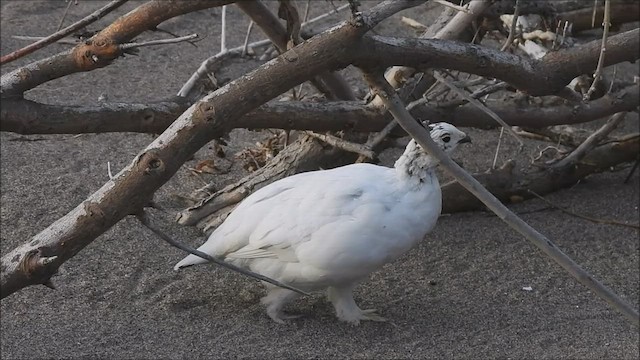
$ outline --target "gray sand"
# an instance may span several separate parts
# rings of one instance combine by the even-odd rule
[[[63,266],[55,291],[42,286],[27,288],[1,301],[1,359],[68,358],[368,358],[544,358],[634,359],[638,356],[639,331],[493,215],[482,211],[441,217],[436,229],[414,251],[378,272],[357,289],[356,300],[363,308],[376,308],[391,321],[353,327],[337,321],[330,305],[321,294],[298,300],[288,309],[304,316],[283,326],[269,320],[258,301],[263,292],[257,282],[209,265],[174,273],[171,266],[184,256],[129,218],[119,223]],[[143,134],[29,136],[1,133],[1,249],[4,253],[24,242],[76,206],[107,180],[107,161],[116,173],[154,138]],[[178,34],[197,32],[209,36],[196,47],[186,44],[147,49],[137,57],[127,57],[106,68],[53,81],[28,93],[29,98],[53,104],[92,104],[105,91],[111,101],[150,101],[174,94],[211,49],[218,49],[219,15],[217,8],[168,21],[160,27]],[[639,305],[639,233],[632,228],[592,223],[549,208],[541,201],[534,200],[512,206],[526,221],[555,241],[563,250],[631,303]],[[638,223],[639,177],[636,172],[629,184],[622,184],[628,170],[593,176],[571,188],[549,195],[548,199],[583,215]],[[54,30],[66,4],[62,2],[2,1],[2,55],[26,43],[12,39],[11,35],[44,35]],[[457,155],[471,172],[490,167],[497,134],[470,130],[475,143]],[[184,169],[157,193],[156,199],[167,207],[178,208],[176,197],[202,185],[201,180]],[[196,246],[204,240],[196,229],[179,227],[171,222],[171,216],[157,217],[164,228],[175,237]],[[231,155],[265,134],[235,131],[227,154]],[[2,69],[2,73],[61,50],[65,45],[54,45]],[[231,46],[241,43],[247,20],[232,8],[231,19],[240,23],[230,36]],[[97,2],[82,1],[71,9],[67,24],[101,5]],[[237,161],[228,175],[202,177],[221,185],[246,174]],[[136,6],[131,2],[91,28],[96,29]],[[500,161],[515,156],[513,141],[508,140]],[[202,149],[188,166],[211,156],[211,149]],[[631,116],[626,127],[639,129],[638,117]],[[221,78],[237,76],[238,67],[220,74]],[[397,154],[397,150],[384,154],[387,166]],[[525,151],[532,154],[538,144],[529,143]],[[244,60],[241,66],[254,67],[258,62]],[[151,32],[142,39],[167,36]]]

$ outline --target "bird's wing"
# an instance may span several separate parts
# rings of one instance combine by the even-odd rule
[[[239,259],[275,258],[284,262],[298,262],[297,251],[300,245],[310,241],[318,229],[349,220],[355,209],[361,205],[364,195],[376,192],[366,188],[384,176],[392,169],[368,164],[357,164],[329,170],[302,173],[278,181],[256,191],[241,203],[199,249],[209,255]],[[202,263],[196,256],[187,261],[188,256],[182,266],[190,265],[189,262]]]

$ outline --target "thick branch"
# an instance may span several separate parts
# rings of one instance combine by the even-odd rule
[[[116,132],[162,133],[190,105],[183,99],[177,98],[171,101],[148,104],[128,104],[116,103],[97,106],[62,106],[42,104],[22,99],[4,99],[0,111],[0,131],[8,131],[23,134],[66,134]],[[271,102],[246,114],[231,125],[235,128],[257,129],[276,128],[291,130],[330,131],[349,130],[360,132],[380,131],[389,119],[377,110],[358,102]],[[523,107],[511,101],[487,106],[509,125],[540,128],[554,125],[584,123],[624,111],[633,111],[638,107],[639,87],[635,84],[616,93],[610,94],[590,102],[576,105],[536,106]],[[411,112],[414,117],[448,122],[457,126],[482,128],[486,129],[496,127],[496,122],[475,106],[468,105],[451,108],[440,108],[435,105],[413,107]]]
[[[1,81],[1,98],[21,96],[24,92],[51,80],[78,72],[89,71],[106,66],[122,54],[121,50],[118,45],[129,41],[144,31],[152,29],[164,21],[179,15],[199,10],[219,6],[233,2],[232,0],[209,0],[177,1],[153,0],[142,5],[121,17],[87,41],[78,45],[71,49],[45,59],[30,64],[2,76]]]
[[[506,81],[521,90],[535,96],[554,94],[561,90],[575,77],[593,71],[597,65],[600,49],[600,40],[596,40],[580,46],[547,54],[544,58],[537,60],[506,53],[483,46],[433,39],[402,39],[377,36],[367,36],[354,51],[354,62],[357,66],[376,67],[402,64],[416,68],[447,68]],[[605,66],[627,61],[633,62],[640,58],[640,28],[609,37]]]

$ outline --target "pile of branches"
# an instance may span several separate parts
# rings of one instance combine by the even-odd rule
[[[357,161],[376,161],[379,152],[395,143],[388,138],[407,134],[397,128],[396,121],[417,140],[423,137],[405,121],[409,118],[434,119],[465,127],[499,128],[520,141],[525,135],[567,146],[554,161],[544,163],[527,173],[516,172],[513,161],[470,179],[443,158],[443,166],[459,181],[442,186],[446,213],[487,206],[507,222],[510,218],[476,180],[503,202],[525,199],[570,185],[584,177],[626,162],[637,161],[640,137],[637,133],[607,138],[629,111],[637,111],[639,85],[602,79],[604,68],[640,58],[640,32],[638,28],[610,35],[623,23],[638,20],[638,2],[605,0],[604,5],[584,9],[584,2],[472,0],[463,6],[439,0],[443,13],[428,27],[417,19],[401,20],[418,31],[418,37],[404,38],[375,35],[371,32],[379,23],[405,9],[424,5],[424,0],[387,0],[364,11],[356,1],[349,1],[350,19],[315,35],[303,29],[309,21],[292,1],[279,0],[277,14],[261,1],[202,0],[174,1],[151,0],[70,49],[2,75],[0,130],[24,134],[127,132],[161,133],[133,161],[80,205],[1,259],[0,280],[2,298],[26,286],[38,284],[52,285],[50,279],[60,266],[105,231],[128,215],[137,215],[144,219],[144,208],[153,202],[153,193],[173,176],[201,147],[237,128],[293,130],[292,137],[282,136],[285,145],[259,163],[248,176],[213,193],[196,192],[202,200],[177,214],[179,224],[200,226],[206,231],[216,227],[238,203],[256,189],[294,173]],[[199,10],[223,6],[221,51],[203,62],[174,98],[155,103],[101,104],[94,106],[49,105],[25,99],[23,93],[54,79],[107,66],[124,54],[143,46],[192,40],[196,35],[144,43],[131,42],[137,36],[171,18]],[[514,220],[510,223],[577,278],[637,323],[637,313],[569,260],[550,241]],[[226,6],[238,6],[269,38],[229,50],[224,35]],[[257,55],[255,50],[271,45],[261,58],[275,57],[256,69],[223,85],[210,75],[227,59]],[[115,0],[81,21],[0,59],[4,64],[61,39],[127,2]],[[373,91],[361,100],[337,71],[350,65],[358,68]],[[551,127],[592,121],[612,116],[600,129],[583,139]],[[301,101],[299,92],[285,101],[269,102],[308,81],[325,100]],[[603,39],[576,45],[571,34],[603,23]],[[213,88],[208,93],[201,84],[208,78]],[[488,96],[500,96],[502,101],[486,101]],[[426,137],[424,147],[431,150]]]

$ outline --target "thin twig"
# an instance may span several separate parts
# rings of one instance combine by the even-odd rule
[[[512,212],[474,178],[452,160],[437,146],[428,133],[411,115],[406,109],[392,87],[382,75],[373,75],[366,73],[365,78],[384,102],[387,108],[398,122],[418,143],[422,147],[440,162],[441,166],[464,187],[481,201],[502,220],[530,241],[580,282],[601,298],[605,300],[615,309],[622,314],[636,326],[640,324],[640,319],[636,308],[625,301],[603,284],[595,279],[565,254],[549,239],[537,231]]]
[[[498,91],[506,89],[509,85],[508,83],[501,81],[495,84],[488,85],[473,92],[469,96],[474,99],[478,99],[484,96],[492,94]],[[438,106],[446,108],[447,107],[453,107],[463,105],[468,101],[465,99],[456,99],[447,102],[439,103]]]
[[[603,20],[602,24],[603,28],[602,42],[601,47],[600,54],[595,72],[593,77],[593,81],[589,89],[583,98],[584,101],[588,101],[593,93],[596,89],[597,85],[601,78],[606,50],[606,46],[610,25],[610,0],[605,0]]]
[[[579,161],[602,140],[618,126],[624,119],[626,115],[626,112],[621,112],[615,114],[600,128],[593,133],[572,152],[567,156],[552,166],[557,167],[563,167],[569,164],[577,163]]]
[[[433,0],[433,1],[446,7],[448,7],[457,11],[463,12],[468,14],[472,14],[472,11],[468,8],[468,4],[467,6],[462,6],[456,5],[448,1],[444,0]]]
[[[555,32],[555,36],[553,39],[553,41],[551,47],[551,51],[554,51],[558,49],[560,45],[558,45],[558,41],[560,37],[560,32],[562,21],[563,20],[558,20],[558,23]]]
[[[521,148],[525,145],[519,136],[518,136],[512,128],[493,111],[479,101],[473,98],[465,91],[461,89],[456,86],[450,81],[443,77],[438,72],[434,71],[433,75],[435,79],[441,82],[446,85],[459,95],[466,99],[469,102],[477,107],[499,123],[502,127],[506,128],[509,133],[518,141],[520,148]]]
[[[110,180],[113,180],[113,176],[112,174],[110,162],[108,160],[107,164],[107,168],[108,174]]]
[[[255,24],[253,20],[251,20],[248,26],[244,41],[243,46],[242,52],[242,56],[244,56],[247,54],[249,42],[250,35],[254,24]]]
[[[305,134],[326,142],[328,144],[343,150],[359,154],[367,157],[371,159],[375,158],[375,153],[369,148],[364,145],[351,142],[347,141],[331,135],[325,134],[321,134],[310,131],[305,131]]]
[[[128,1],[129,0],[113,0],[108,4],[77,22],[63,29],[52,34],[41,40],[15,51],[7,55],[0,57],[0,64],[5,64],[29,54],[50,44],[87,25],[96,21]]]
[[[339,12],[349,7],[349,4],[345,4],[330,11],[326,13],[320,15],[302,23],[301,28],[309,25],[315,22],[319,21],[323,19]]]
[[[576,213],[553,203],[535,192],[531,190],[527,190],[529,193],[542,200],[552,207],[557,209],[567,214],[583,219],[596,223],[603,224],[615,225],[633,228],[636,229],[640,229],[639,225],[632,224],[628,224],[620,221],[607,219],[603,219],[591,217]]]
[[[617,64],[613,66],[613,73],[611,79],[610,85],[608,89],[607,94],[609,94],[612,92],[614,85],[617,73]]]
[[[307,0],[306,4],[303,19],[302,21],[303,25],[306,21],[307,22],[310,11],[310,0]],[[301,31],[303,27],[301,24]]]
[[[38,41],[46,38],[45,37],[31,36],[25,36],[15,35],[11,37],[18,40],[34,41]],[[73,45],[77,45],[79,42],[79,40],[64,39],[60,39],[55,42],[61,44]]]
[[[591,25],[593,29],[595,26],[596,14],[599,0],[594,0],[594,3],[592,15],[592,18]]]
[[[625,184],[627,184],[637,169],[640,163],[640,156],[635,162],[624,181],[622,182]]]
[[[516,0],[515,5],[514,13],[513,16],[508,37],[504,45],[502,46],[501,51],[504,51],[508,49],[511,45],[512,44],[515,37],[517,21],[518,21],[519,13],[520,10],[519,7],[520,0]]]
[[[74,4],[74,0],[67,0],[68,2],[68,3],[56,29],[56,32],[60,30],[61,29],[65,19],[71,6],[73,2]],[[77,0],[75,0],[75,4],[78,5]]]
[[[501,145],[502,140],[504,132],[504,127],[501,127],[500,133],[494,157],[492,165],[492,169],[496,169],[496,166],[499,152]]]
[[[182,97],[187,97],[193,90],[198,80],[204,77],[209,72],[211,67],[228,57],[243,55],[242,54],[244,46],[240,46],[235,48],[229,49],[225,52],[218,53],[202,62],[198,69],[193,73],[189,79],[178,92],[177,96]],[[257,41],[249,44],[248,47],[255,48],[271,44],[271,40],[267,39]]]
[[[308,293],[301,290],[265,276],[237,266],[214,257],[176,241],[156,227],[152,224],[146,211],[142,210],[136,217],[142,224],[162,239],[171,245],[177,248],[226,268],[252,278],[270,283],[279,287],[294,291],[303,295],[309,295]]]
[[[226,21],[227,5],[223,5],[222,9],[221,20],[221,32],[220,39],[221,37],[220,46],[220,52],[222,53],[226,51],[227,51],[226,32]]]
[[[154,40],[138,43],[129,43],[123,44],[119,46],[121,50],[129,50],[134,48],[138,48],[148,46],[160,45],[176,43],[188,41],[193,39],[198,38],[198,34],[194,33],[186,36],[174,38],[166,39]]]

